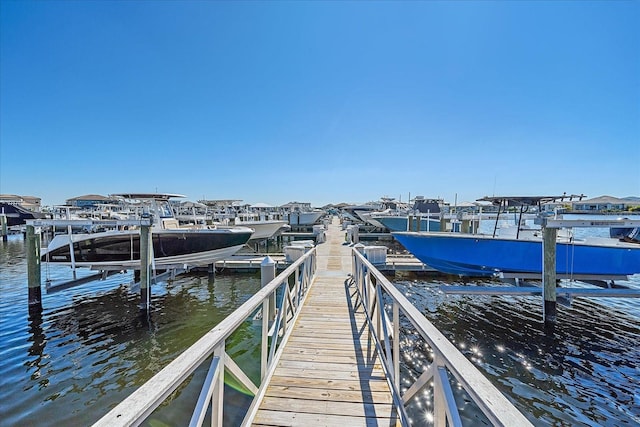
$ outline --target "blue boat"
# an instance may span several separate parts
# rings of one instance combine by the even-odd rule
[[[465,276],[493,276],[499,273],[511,273],[541,274],[543,265],[542,234],[540,230],[524,228],[522,219],[524,214],[533,210],[540,216],[544,216],[543,204],[574,197],[585,196],[564,196],[487,197],[478,200],[490,202],[498,207],[498,214],[492,234],[447,233],[443,232],[392,232],[393,236],[410,252],[424,263],[442,272]],[[625,276],[640,273],[640,244],[624,239],[594,237],[582,239],[577,239],[570,235],[563,236],[559,234],[556,243],[556,274],[575,276],[593,276],[604,277]],[[513,235],[499,235],[497,225],[501,210],[511,209],[520,207],[520,215]]]
[[[521,237],[517,239],[458,233],[434,232],[393,232],[393,236],[410,252],[422,262],[444,273],[466,276],[493,276],[499,273],[524,273],[541,274],[543,253],[541,236],[533,236]],[[556,273],[576,276],[622,276],[640,273],[640,244],[627,242],[606,238],[593,238],[581,240],[558,241],[556,249]]]

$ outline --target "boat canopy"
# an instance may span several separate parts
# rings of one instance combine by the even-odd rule
[[[147,199],[151,199],[155,200],[166,201],[172,198],[185,198],[185,195],[165,193],[120,193],[118,194],[112,194],[111,196],[121,197],[127,199],[133,199],[131,200],[140,199],[142,200]]]
[[[476,200],[481,201],[489,202],[496,206],[540,206],[547,203],[558,201],[563,201],[568,198],[569,202],[575,198],[581,201],[585,196],[583,194],[579,195],[569,195],[565,194],[558,196],[487,196]]]

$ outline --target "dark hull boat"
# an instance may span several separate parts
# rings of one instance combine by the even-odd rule
[[[42,256],[43,261],[79,267],[99,268],[109,266],[119,266],[131,268],[140,266],[140,230],[129,230],[125,231],[109,231],[100,233],[63,235],[55,236]],[[238,251],[249,239],[254,230],[244,227],[225,229],[180,229],[156,231],[152,232],[153,248],[153,256],[156,266],[182,264],[193,266],[207,265],[226,258]],[[70,252],[73,246],[73,258]]]
[[[0,203],[0,213],[4,213],[7,219],[7,226],[12,227],[26,224],[26,220],[37,219],[42,219],[46,217],[46,215],[42,213],[38,212],[34,212],[19,206],[7,203]]]
[[[138,201],[138,206],[143,208],[143,217],[151,218],[152,258],[156,268],[175,266],[204,266],[229,257],[243,247],[255,231],[247,227],[180,227],[168,203],[168,198],[181,196],[168,194],[129,194],[117,195],[125,199]],[[133,269],[140,268],[140,228],[131,228],[124,230],[117,229],[92,233],[63,234],[56,236],[42,253],[42,261],[76,267],[85,267],[95,269]]]

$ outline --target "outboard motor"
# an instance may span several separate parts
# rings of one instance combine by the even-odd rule
[[[628,242],[640,244],[640,226],[639,228],[635,228],[623,238],[623,240]]]
[[[632,227],[611,227],[610,230],[610,237],[619,239],[623,240],[635,229]],[[619,220],[626,220],[629,218],[623,217],[618,217]]]
[[[615,227],[611,227],[610,230],[610,237],[613,238],[623,239],[631,233],[634,229],[634,228]]]

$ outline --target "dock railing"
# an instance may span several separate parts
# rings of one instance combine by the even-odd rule
[[[98,421],[94,426],[133,426],[141,424],[157,408],[204,363],[211,359],[210,365],[190,422],[189,426],[201,426],[211,405],[211,426],[222,426],[223,422],[224,398],[223,394],[225,371],[232,376],[255,395],[258,391],[277,358],[276,353],[286,339],[293,319],[299,311],[316,272],[316,248],[312,248],[262,288],[231,314]],[[261,341],[260,384],[255,384],[248,376],[225,351],[225,342],[244,322],[256,318],[261,319]],[[277,296],[276,310],[269,308]],[[275,312],[275,316],[271,319],[269,313]]]
[[[435,426],[461,426],[462,422],[455,399],[452,385],[449,378],[453,376],[494,426],[532,426],[529,421],[430,321],[381,273],[355,248],[353,252],[352,276],[372,334],[375,342],[403,425],[409,425],[405,407],[424,387],[432,387],[434,399],[433,405],[434,411],[433,416]],[[400,365],[403,355],[403,349],[400,345],[400,332],[401,314],[409,321],[412,332],[417,332],[430,347],[433,353],[433,360],[408,388],[405,379],[401,390]]]

